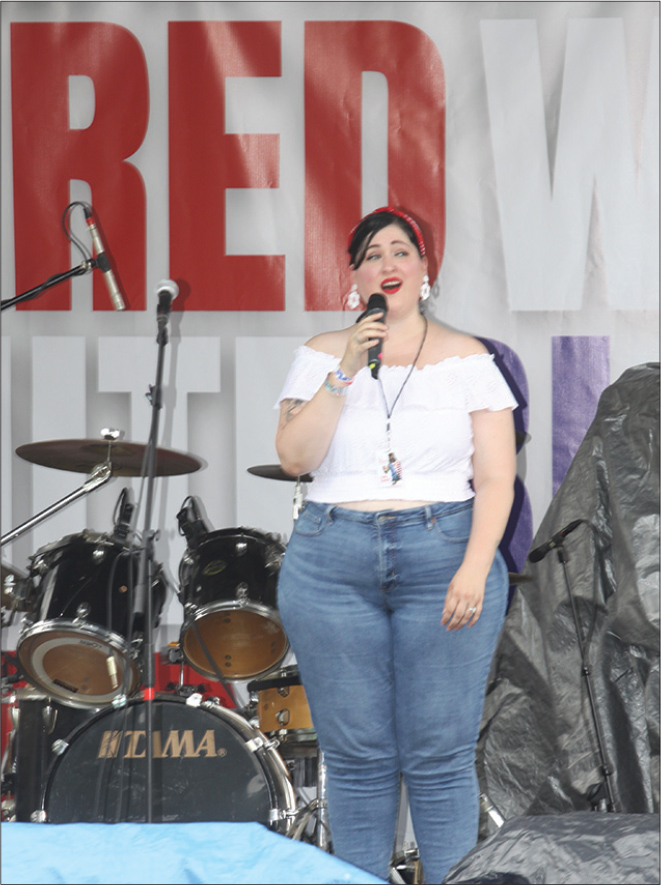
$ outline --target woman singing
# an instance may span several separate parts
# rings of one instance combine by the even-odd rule
[[[508,575],[498,548],[511,509],[515,476],[514,397],[481,342],[427,319],[420,308],[429,292],[425,246],[419,226],[405,213],[389,206],[369,214],[352,231],[349,247],[353,289],[364,305],[374,292],[384,295],[388,312],[366,315],[349,328],[315,336],[297,352],[279,401],[281,410],[276,445],[283,470],[293,475],[315,475],[289,543],[279,578],[279,610],[296,657],[327,766],[329,816],[335,854],[387,880],[397,821],[400,775],[406,783],[413,825],[427,883],[441,884],[450,867],[476,845],[479,803],[474,757],[489,667],[506,609]],[[368,349],[383,339],[382,364],[376,380],[367,366]]]

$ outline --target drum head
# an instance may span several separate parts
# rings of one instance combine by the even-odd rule
[[[138,680],[138,673],[134,663],[129,662],[127,675],[128,650],[123,639],[89,625],[77,624],[63,620],[53,620],[35,625],[22,634],[19,641],[18,653],[22,669],[30,681],[50,695],[76,708],[99,708],[108,703],[122,691],[128,694],[134,690]]]
[[[275,751],[263,748],[262,735],[236,713],[214,706],[202,708],[189,705],[179,698],[156,699],[152,704],[153,737],[152,804],[152,822],[224,821],[255,821],[267,825],[278,818],[277,812],[295,807],[295,798],[284,764]],[[90,822],[147,821],[146,723],[147,703],[136,699],[121,709],[101,713],[72,736],[69,747],[54,764],[49,775],[44,801],[47,818],[50,822]]]
[[[217,677],[217,673],[209,659],[208,651],[223,677],[228,680],[246,680],[269,671],[283,659],[288,649],[288,639],[274,612],[266,615],[251,609],[218,605],[198,614],[185,626],[182,633],[181,646],[184,657],[194,669],[208,677]]]

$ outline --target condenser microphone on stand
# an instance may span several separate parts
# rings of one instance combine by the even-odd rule
[[[125,311],[125,304],[120,289],[114,274],[104,245],[100,234],[93,217],[93,208],[83,203],[85,218],[92,240],[96,257],[94,264],[102,271],[108,292],[114,309],[118,311]]]

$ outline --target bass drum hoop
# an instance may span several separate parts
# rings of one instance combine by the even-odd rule
[[[207,677],[218,679],[218,674],[209,663],[203,649],[199,649],[199,660],[190,650],[191,639],[199,647],[199,640],[194,627],[196,623],[199,631],[201,622],[208,617],[226,612],[254,614],[264,620],[265,624],[271,624],[277,628],[272,637],[280,640],[281,649],[266,661],[264,667],[255,669],[243,668],[234,674],[224,673],[223,662],[218,662],[218,657],[213,656],[224,680],[243,680],[255,678],[268,674],[278,667],[289,651],[289,642],[277,610],[272,609],[267,606],[250,601],[243,603],[236,600],[211,603],[200,608],[188,607],[188,612],[180,633],[180,648],[185,659],[192,668]]]
[[[243,741],[247,753],[253,754],[257,757],[269,796],[269,827],[286,835],[290,832],[297,810],[297,801],[286,764],[267,738],[238,713],[209,701],[196,705],[180,697],[158,694],[152,704],[186,706],[194,711],[201,710],[211,713],[226,725],[228,724]],[[40,820],[46,822],[64,822],[65,820],[52,819],[51,797],[59,771],[68,754],[76,747],[76,741],[105,718],[120,717],[124,709],[151,704],[143,699],[128,700],[126,705],[111,710],[105,709],[99,712],[72,732],[59,755],[50,766],[42,795]],[[176,821],[215,821],[209,818],[201,820],[189,819]],[[83,819],[65,821],[93,821]],[[110,821],[134,821],[114,819]]]
[[[17,655],[23,670],[33,684],[43,690],[48,695],[76,708],[99,708],[115,699],[122,691],[123,679],[127,666],[132,675],[126,693],[131,694],[137,686],[139,675],[136,665],[130,658],[130,648],[125,638],[115,632],[82,620],[52,619],[36,622],[21,632],[17,644]],[[100,645],[99,652],[107,658],[112,655],[117,673],[118,687],[110,693],[82,696],[49,678],[43,663],[44,657],[57,646],[68,647],[83,646],[89,652],[90,640]],[[52,635],[53,644],[48,642],[48,635]]]

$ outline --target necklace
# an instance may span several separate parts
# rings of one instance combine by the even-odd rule
[[[424,331],[418,350],[409,370],[390,408],[387,401],[380,376],[377,377],[387,416],[386,428],[387,442],[387,457],[379,459],[380,471],[382,482],[388,482],[393,485],[402,480],[402,473],[401,464],[394,454],[391,439],[391,417],[398,401],[415,368],[425,343],[428,326],[428,319],[424,316]]]

